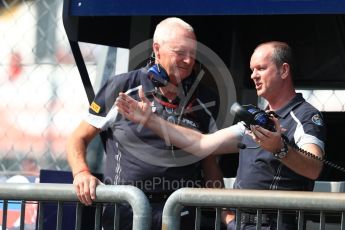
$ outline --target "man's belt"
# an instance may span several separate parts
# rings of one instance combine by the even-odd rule
[[[256,225],[258,222],[258,218],[256,214],[242,212],[241,215],[241,224],[249,224]],[[261,225],[269,225],[270,223],[270,218],[268,214],[261,214]]]
[[[145,194],[147,197],[149,201],[149,202],[154,203],[158,203],[165,202],[172,193],[173,192],[155,192],[149,193],[151,192],[145,192]]]

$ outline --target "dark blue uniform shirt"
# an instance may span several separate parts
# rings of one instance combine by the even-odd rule
[[[120,92],[124,92],[139,101],[138,91],[142,85],[148,85],[152,84],[149,80],[146,69],[140,69],[116,76],[110,78],[98,93],[90,107],[87,122],[92,125],[103,130],[106,138],[104,138],[106,151],[105,184],[127,184],[136,186],[145,191],[151,192],[152,191],[158,192],[172,191],[182,187],[202,187],[203,185],[201,178],[200,158],[184,152],[171,145],[148,129],[142,126],[142,124],[136,124],[127,120],[118,113],[114,103]],[[183,104],[183,99],[177,104],[171,103],[158,96],[149,98],[152,102],[152,111],[159,116],[176,124],[179,120],[180,125],[206,132],[212,132],[216,130],[215,121],[211,116],[217,113],[218,99],[209,93],[209,90],[204,90],[200,84],[183,108],[178,108],[175,106]],[[183,81],[183,87],[186,94],[193,83],[193,78],[189,77]]]
[[[287,167],[272,155],[273,154],[260,148],[255,149],[246,149],[240,150],[239,161],[239,165],[234,188],[243,189],[258,189],[281,190],[312,190],[314,183],[313,181],[296,173]],[[312,143],[317,145],[324,151],[325,135],[325,128],[321,114],[318,110],[304,100],[301,94],[297,94],[287,105],[275,112],[279,117],[279,121],[282,127],[288,130],[284,134],[299,147],[303,148],[303,145]],[[257,146],[257,143],[246,133],[243,124],[239,123],[236,126],[243,136],[242,143],[249,147]]]

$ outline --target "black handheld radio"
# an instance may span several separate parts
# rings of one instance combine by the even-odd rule
[[[275,132],[275,128],[274,123],[271,119],[272,116],[276,116],[273,111],[267,112],[251,104],[247,105],[241,105],[236,102],[232,106],[230,111],[232,115],[237,116],[244,124],[247,129],[250,129],[250,125],[258,125],[270,131]],[[282,134],[282,137],[289,146],[295,149],[305,155],[313,159],[318,160],[329,166],[334,168],[340,171],[345,172],[345,168],[334,163],[326,160],[307,151],[297,146],[293,141],[289,141],[287,137]],[[243,144],[239,148],[247,148]]]

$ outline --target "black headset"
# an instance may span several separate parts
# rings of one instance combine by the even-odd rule
[[[162,87],[167,86],[170,81],[170,79],[167,72],[162,65],[158,64],[155,63],[155,55],[153,51],[148,61],[147,65],[149,76],[150,81],[153,83],[154,87]],[[185,90],[187,92],[195,80],[196,75],[195,77],[194,70],[191,75],[187,78],[183,80],[183,86]],[[201,65],[199,62],[199,69],[201,69]]]
[[[155,87],[163,87],[168,85],[170,79],[165,69],[159,64],[154,64],[148,69],[149,77]]]
[[[155,87],[162,87],[167,86],[168,82],[169,84],[170,79],[165,69],[159,64],[155,64],[155,55],[153,51],[152,53],[147,64],[148,68],[149,78]]]

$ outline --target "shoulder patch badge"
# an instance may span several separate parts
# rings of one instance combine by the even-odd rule
[[[99,113],[101,107],[95,102],[93,101],[90,106],[91,110],[92,110],[97,113]]]
[[[319,126],[323,126],[324,124],[322,119],[320,115],[319,114],[315,114],[312,118],[313,123],[314,123]]]

